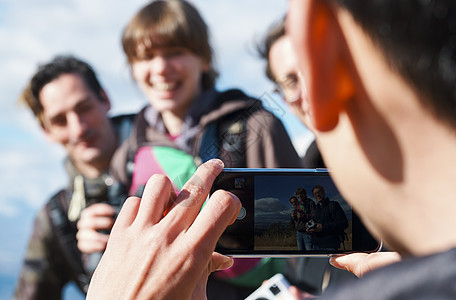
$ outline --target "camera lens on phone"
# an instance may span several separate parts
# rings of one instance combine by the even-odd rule
[[[240,211],[237,217],[237,220],[241,220],[245,218],[246,214],[246,211],[244,207],[241,207]]]

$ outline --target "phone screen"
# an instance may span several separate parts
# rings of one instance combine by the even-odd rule
[[[221,188],[236,195],[242,203],[242,208],[235,222],[227,228],[218,242],[216,251],[224,254],[236,256],[282,256],[305,255],[325,255],[354,252],[370,252],[378,250],[379,244],[368,232],[350,206],[343,198],[332,181],[328,171],[295,169],[230,169],[226,168],[217,178],[212,188],[211,193]]]

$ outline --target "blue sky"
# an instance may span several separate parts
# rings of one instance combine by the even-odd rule
[[[57,54],[71,53],[89,62],[95,69],[113,104],[112,114],[136,111],[146,103],[141,93],[131,80],[128,68],[120,46],[120,35],[122,29],[131,17],[147,1],[139,0],[98,0],[90,1],[64,0],[24,0],[18,1],[0,0],[0,147],[0,278],[0,299],[9,298],[19,269],[36,212],[53,193],[66,184],[67,179],[62,166],[63,152],[59,146],[48,143],[28,110],[16,105],[18,95],[39,64],[47,61]],[[300,152],[304,150],[311,135],[283,105],[279,99],[270,93],[272,87],[263,74],[263,63],[255,54],[255,41],[259,41],[267,27],[285,14],[286,0],[261,0],[229,1],[193,0],[210,27],[217,64],[221,74],[218,83],[218,88],[240,87],[253,96],[265,99],[276,108],[275,112],[284,122]]]

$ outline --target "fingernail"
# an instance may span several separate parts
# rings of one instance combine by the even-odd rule
[[[230,257],[226,257],[226,259],[218,266],[217,270],[224,270],[229,268],[233,266],[234,260]]]
[[[344,268],[349,271],[350,271],[348,267],[344,262],[344,256],[332,256],[329,261],[331,265],[337,268],[344,269]]]
[[[215,165],[222,169],[224,168],[224,164],[222,160],[218,159],[212,159],[208,161],[207,162],[207,163]]]
[[[341,265],[345,265],[346,256],[344,255],[342,256],[335,257],[335,261],[339,264]]]

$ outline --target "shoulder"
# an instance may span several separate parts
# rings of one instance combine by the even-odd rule
[[[339,202],[333,200],[329,200],[329,198],[326,199],[328,199],[327,201],[328,205],[335,206],[340,206]]]
[[[456,259],[456,249],[453,250],[424,257],[407,259],[400,262],[371,272],[367,274],[362,278],[342,288],[330,288],[325,295],[324,299],[431,299],[456,299],[456,285],[454,285],[456,278],[456,266],[454,262]]]
[[[313,140],[311,144],[309,146],[303,158],[303,166],[306,168],[324,168],[326,167],[322,157],[315,140]]]
[[[144,120],[147,109],[151,105],[145,105],[141,110],[136,113],[117,114],[110,117],[111,122],[116,130],[122,129],[122,127],[128,126],[132,126],[139,122],[143,122]]]
[[[242,91],[242,90],[235,88],[231,89],[225,90],[224,91],[220,91],[217,93],[217,97],[218,101],[224,103],[222,102],[230,101],[234,99],[245,99],[252,98]]]
[[[52,196],[50,200],[46,204],[44,211],[49,222],[50,226],[54,227],[65,226],[70,222],[68,218],[68,210],[70,205],[72,192],[68,189],[62,189]]]
[[[51,209],[55,207],[63,208],[68,205],[71,199],[70,198],[70,194],[71,194],[69,190],[70,188],[66,189],[62,189],[55,193],[48,201],[45,206],[46,209]]]
[[[54,218],[60,220],[66,215],[65,206],[69,205],[69,200],[67,196],[67,191],[62,189],[51,197],[45,205],[40,209],[35,217],[33,229],[32,240],[42,240],[49,239],[52,235],[52,223]]]
[[[248,95],[239,89],[230,89],[221,92],[217,92],[216,96],[217,107],[203,117],[203,124],[209,123],[215,120],[236,118],[234,119],[242,119],[250,121],[254,121],[256,119],[258,121],[270,123],[276,120],[275,116],[264,107],[263,102],[254,97]]]
[[[110,117],[111,122],[115,125],[120,124],[126,122],[133,122],[133,121],[137,115],[137,113],[131,113],[127,114],[123,114],[115,115]]]
[[[130,122],[127,133],[126,138],[121,140],[122,142],[121,146],[117,150],[115,156],[122,155],[129,154],[132,150],[134,154],[142,145],[148,144],[152,144],[158,141],[158,144],[163,143],[168,140],[165,135],[156,130],[155,126],[158,118],[158,114],[150,105],[146,105],[136,114],[126,116],[128,122]]]
[[[212,115],[215,111],[219,116],[224,116],[233,115],[246,117],[253,112],[257,110],[262,108],[261,101],[246,94],[242,91],[238,89],[230,89],[222,92],[218,92],[216,96],[217,108],[211,112]]]

